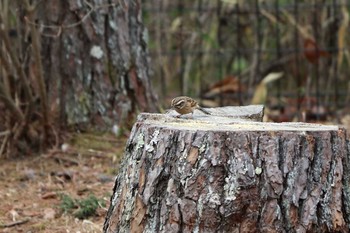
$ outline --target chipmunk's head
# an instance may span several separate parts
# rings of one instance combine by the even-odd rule
[[[174,109],[179,109],[183,108],[186,104],[186,102],[187,102],[185,98],[178,97],[174,98],[171,102],[171,108]]]

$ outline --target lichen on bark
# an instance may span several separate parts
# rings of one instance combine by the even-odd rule
[[[148,56],[143,34],[146,28],[142,25],[140,0],[126,0],[113,3],[109,1],[105,2],[97,0],[92,0],[88,2],[77,0],[70,1],[45,1],[39,4],[36,12],[36,16],[41,24],[50,27],[43,27],[42,40],[42,53],[45,77],[51,105],[60,111],[61,121],[70,124],[92,123],[101,129],[105,126],[109,127],[114,124],[124,125],[134,119],[136,111],[144,111],[155,112],[157,108],[154,94],[151,87]]]

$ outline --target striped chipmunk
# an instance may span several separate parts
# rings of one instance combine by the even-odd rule
[[[196,108],[206,114],[211,115],[209,112],[198,105],[197,101],[189,97],[185,96],[180,96],[173,99],[172,98],[171,104],[171,108],[173,109],[181,115],[177,116],[179,117],[186,114],[192,113],[192,116],[194,111]]]

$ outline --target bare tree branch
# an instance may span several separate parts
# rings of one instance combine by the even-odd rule
[[[8,108],[14,115],[14,117],[18,119],[20,121],[24,121],[25,118],[22,112],[15,103],[13,99],[9,96],[7,95],[4,87],[3,84],[0,83],[0,98]]]
[[[40,101],[42,110],[43,122],[43,126],[44,138],[47,138],[48,132],[47,127],[49,124],[49,112],[48,108],[47,99],[46,87],[44,78],[43,73],[42,58],[40,52],[40,41],[39,34],[35,26],[36,25],[31,24],[30,27],[31,31],[32,41],[33,51],[37,67],[37,76],[36,74],[34,78],[35,78],[39,88]],[[29,0],[24,1],[27,9],[29,13],[29,18],[31,19],[33,18],[34,8],[30,5]]]
[[[17,55],[16,55],[14,50],[12,49],[13,47],[11,44],[8,34],[5,28],[1,14],[0,15],[0,39],[2,39],[4,43],[8,53],[16,69],[16,71],[20,79],[23,83],[24,87],[24,91],[29,101],[29,103],[33,103],[33,98],[29,83],[28,82],[27,78],[23,69],[23,68],[20,63]]]

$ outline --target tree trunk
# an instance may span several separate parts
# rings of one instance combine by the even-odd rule
[[[154,112],[156,108],[156,103],[150,83],[148,57],[146,49],[147,38],[145,29],[142,23],[140,0],[108,1],[91,0],[89,1],[72,0],[68,1],[44,1],[38,4],[36,13],[42,32],[42,51],[45,77],[48,85],[48,91],[52,108],[59,108],[62,123],[93,123],[99,126],[104,125],[121,124],[132,118],[136,111],[149,111]]]
[[[198,115],[196,111],[192,119],[174,118],[171,113],[167,115],[153,114],[141,114],[134,126],[125,150],[125,155],[116,183],[104,226],[104,232],[269,232],[349,232],[350,216],[350,191],[348,181],[350,173],[349,154],[350,143],[346,141],[346,132],[336,126],[300,123],[268,123],[245,121],[219,116]]]
[[[113,129],[129,129],[138,111],[146,111],[153,112],[157,110],[157,105],[150,83],[147,49],[146,50],[147,34],[142,22],[141,0],[105,1],[95,0],[83,1],[79,0],[59,1],[25,0],[21,1],[6,1],[0,5],[0,64],[0,131],[5,131],[0,140],[0,155],[30,154],[35,153],[53,145],[58,146],[60,142],[59,126],[78,126],[78,131],[92,125],[99,130]],[[123,131],[117,130],[117,134]]]

